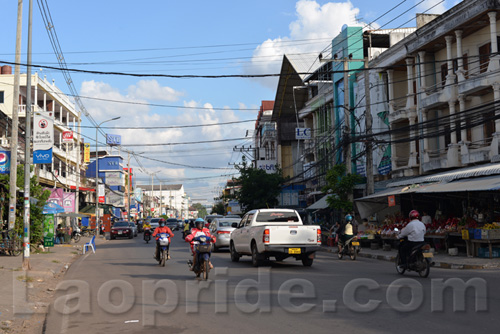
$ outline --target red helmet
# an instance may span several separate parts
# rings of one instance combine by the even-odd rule
[[[419,219],[420,217],[420,215],[418,211],[416,210],[412,210],[411,212],[410,210],[409,217],[411,220],[415,219]]]

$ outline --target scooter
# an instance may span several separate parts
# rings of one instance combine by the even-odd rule
[[[161,266],[165,266],[165,262],[167,261],[167,255],[168,251],[169,241],[170,234],[166,233],[161,233],[160,232],[158,242],[159,240],[159,248],[160,246],[159,253],[159,263]]]
[[[353,237],[347,240],[342,246],[342,250],[338,254],[338,259],[342,259],[344,255],[349,256],[350,256],[351,260],[355,260],[357,255],[359,252],[359,247],[360,245],[358,240],[357,242],[357,238],[358,237],[354,236]]]
[[[191,269],[192,267],[196,277],[200,277],[203,273],[203,279],[206,280],[208,279],[210,268],[211,244],[211,238],[205,235],[201,235],[193,238],[194,248],[196,255],[196,262],[193,266],[192,260],[188,261],[188,265]]]
[[[144,239],[148,244],[151,239],[151,230],[150,228],[146,228],[144,231]]]
[[[80,240],[81,236],[81,232],[80,228],[76,227],[75,228],[73,232],[72,231],[72,235],[71,238],[75,241],[73,242],[78,243]]]
[[[410,252],[409,258],[406,266],[402,265],[401,256],[399,250],[395,260],[396,270],[398,274],[403,275],[407,271],[413,271],[417,272],[420,276],[424,278],[428,277],[430,272],[430,268],[434,263],[430,261],[433,257],[433,253],[430,252],[430,245],[425,242],[421,242],[413,247]],[[400,239],[400,246],[404,239]]]

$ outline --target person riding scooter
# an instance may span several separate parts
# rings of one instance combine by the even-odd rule
[[[341,253],[344,246],[347,241],[353,238],[355,233],[357,233],[357,225],[353,220],[353,219],[352,215],[348,214],[347,214],[343,223],[338,227],[337,232],[339,236],[338,248],[338,252]]]
[[[398,233],[398,238],[403,238],[407,237],[400,246],[399,251],[402,265],[405,269],[408,263],[408,258],[413,247],[414,247],[424,242],[425,232],[426,234],[426,228],[424,224],[419,220],[420,216],[419,212],[416,210],[412,210],[409,214],[409,218],[411,221]]]
[[[146,237],[151,235],[152,234],[151,227],[150,223],[147,220],[145,223],[144,221],[143,228],[144,232],[144,236],[143,237],[145,241],[146,239]]]
[[[169,227],[165,225],[165,221],[166,220],[162,219],[159,222],[159,227],[156,228],[153,234],[153,237],[156,237],[156,248],[154,257],[158,262],[159,260],[159,251],[160,247],[159,242],[160,234],[164,233],[169,234],[168,241],[169,239],[169,244],[167,247],[167,259],[171,259],[169,249],[171,239],[174,235],[170,228]]]
[[[201,218],[197,218],[195,221],[195,227],[191,230],[191,234],[187,235],[185,239],[186,242],[190,242],[191,250],[193,254],[193,264],[191,267],[191,271],[196,265],[196,261],[197,255],[195,250],[194,247],[193,239],[201,235],[206,235],[206,236],[211,238],[212,239],[212,243],[216,243],[216,238],[210,234],[210,230],[204,227],[205,221]],[[209,261],[210,269],[213,269],[213,265]]]

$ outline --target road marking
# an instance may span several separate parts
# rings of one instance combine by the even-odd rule
[[[140,321],[138,320],[130,320],[128,321],[123,322],[125,323],[137,323]]]

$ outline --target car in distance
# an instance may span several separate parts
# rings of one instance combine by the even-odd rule
[[[136,237],[138,236],[138,229],[135,223],[133,222],[129,222],[129,226],[132,228],[133,232],[133,236]]]
[[[118,237],[127,237],[131,240],[134,236],[134,232],[133,229],[130,225],[130,222],[126,221],[117,221],[119,222],[115,222],[111,228],[110,239],[115,239]]]
[[[208,228],[212,220],[212,219],[217,218],[222,218],[225,216],[221,215],[206,215],[204,218],[205,223],[205,227],[207,227]]]
[[[158,226],[159,228],[159,221],[164,218],[153,218],[150,220],[151,230],[153,233],[154,231]]]
[[[219,248],[224,247],[229,247],[230,235],[237,225],[240,222],[241,218],[229,218],[223,217],[225,218],[214,218],[210,224],[209,229],[211,234],[216,237],[216,242],[213,246],[213,251],[218,251]]]
[[[177,230],[178,228],[178,222],[176,218],[168,218],[166,221],[166,226],[167,226],[173,231]]]

